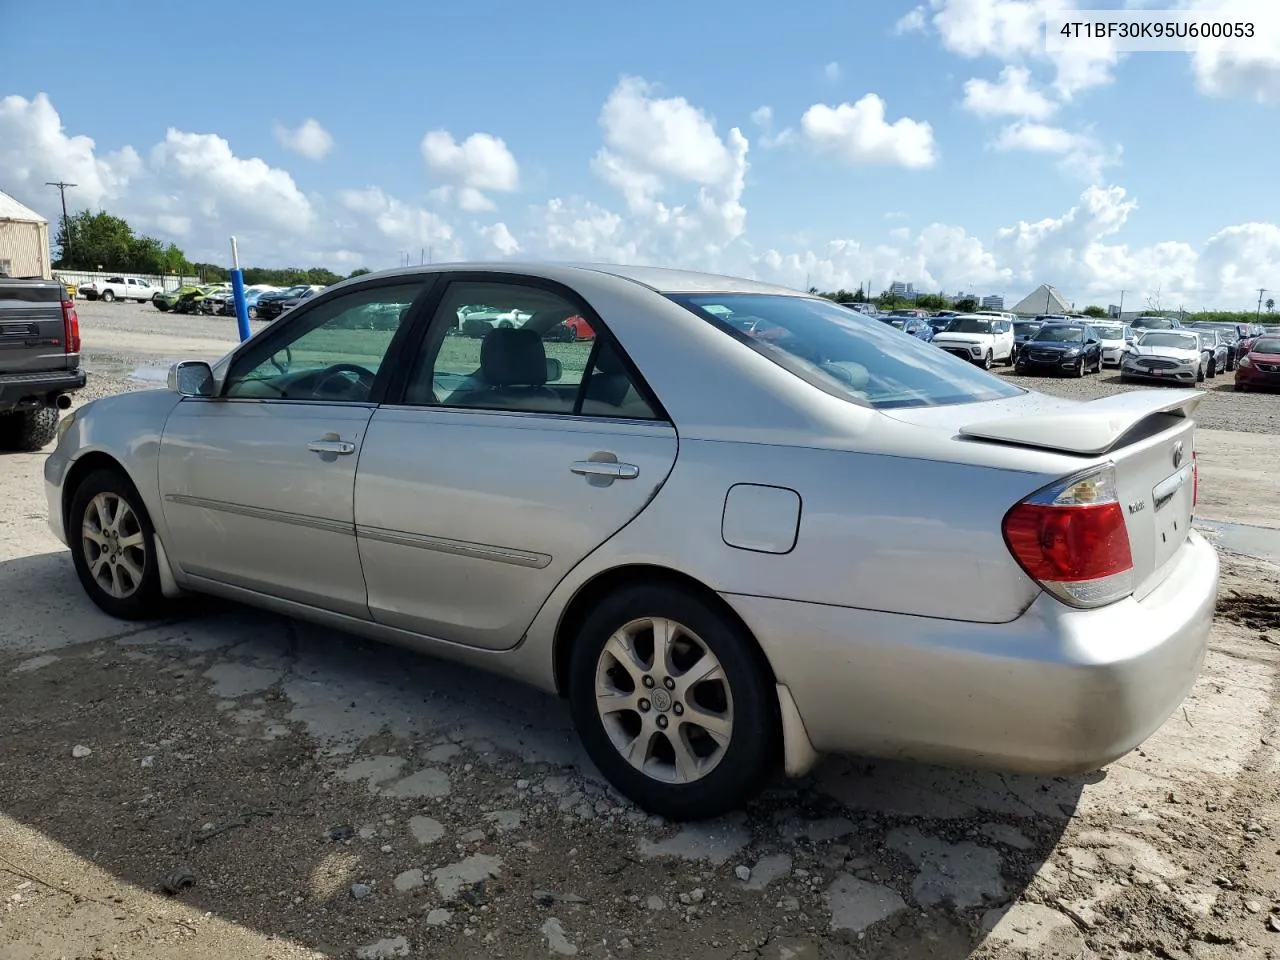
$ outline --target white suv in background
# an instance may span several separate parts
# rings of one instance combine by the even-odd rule
[[[1015,338],[1012,321],[1003,317],[984,314],[962,314],[954,318],[946,329],[935,334],[933,344],[953,354],[989,369],[998,361],[1013,366]]]
[[[1116,323],[1105,323],[1094,322],[1092,325],[1097,332],[1101,341],[1103,365],[1111,365],[1120,366],[1124,353],[1136,335],[1129,326]]]

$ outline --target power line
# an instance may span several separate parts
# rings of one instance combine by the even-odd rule
[[[60,191],[63,216],[63,222],[64,234],[66,241],[65,247],[69,248],[72,244],[71,234],[65,194],[66,189],[70,187],[75,187],[79,184],[58,181],[56,182],[45,182],[47,186],[57,187]],[[62,259],[65,263],[68,259],[68,249],[62,249]]]

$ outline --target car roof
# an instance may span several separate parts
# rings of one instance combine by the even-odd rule
[[[603,274],[631,281],[663,294],[734,293],[768,294],[805,297],[812,296],[795,289],[743,278],[664,267],[599,263],[528,261],[480,261],[476,262],[441,263],[389,269],[357,277],[352,280],[366,280],[372,277],[412,276],[427,273],[456,272],[489,272],[505,274],[518,274],[544,279],[572,283],[575,276],[582,279],[591,274]]]

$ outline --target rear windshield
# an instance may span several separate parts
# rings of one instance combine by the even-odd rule
[[[1056,342],[1081,342],[1083,338],[1083,329],[1079,327],[1060,325],[1062,326],[1049,325],[1042,328],[1031,340],[1041,342],[1049,341]]]
[[[990,320],[974,317],[957,317],[947,329],[947,332],[958,333],[990,334],[992,329]]]
[[[1197,349],[1199,345],[1198,337],[1194,333],[1172,332],[1150,332],[1142,335],[1138,341],[1138,346],[1155,347],[1165,347],[1181,349]]]
[[[806,382],[849,401],[880,409],[961,404],[1008,398],[1026,392],[974,365],[913,337],[906,337],[878,319],[864,317],[823,299],[767,294],[700,294],[669,297],[729,336],[742,342]],[[747,318],[755,322],[750,333],[737,322]]]
[[[1174,323],[1171,319],[1156,317],[1139,317],[1131,322],[1131,326],[1140,328],[1151,329],[1159,329],[1163,330],[1174,329]]]
[[[1100,339],[1109,341],[1120,340],[1124,338],[1123,328],[1119,327],[1097,326],[1095,328],[1099,335]]]
[[[1040,329],[1041,324],[1033,322],[1016,322],[1014,325],[1015,334],[1021,336],[1030,336]]]

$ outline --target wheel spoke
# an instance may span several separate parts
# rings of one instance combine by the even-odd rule
[[[677,624],[669,619],[661,618],[652,621],[652,628],[654,648],[653,659],[653,671],[673,678],[676,672],[673,661],[673,646],[679,634],[679,628]]]
[[[118,543],[121,549],[140,548],[144,546],[144,538],[141,530],[128,536],[120,538]]]
[[[683,719],[683,724],[696,726],[704,731],[722,747],[727,747],[731,737],[732,729],[732,719],[728,714],[713,713],[693,704],[688,704]]]
[[[605,645],[604,653],[608,655],[632,677],[636,687],[640,688],[640,680],[647,670],[647,665],[639,657],[635,650],[632,640],[626,633],[620,631],[612,636]]]
[[[677,689],[681,698],[687,699],[690,693],[701,683],[712,681],[725,681],[725,676],[722,668],[718,660],[708,652],[704,652],[688,671],[676,677]]]
[[[625,711],[631,711],[639,713],[639,701],[642,697],[643,691],[639,689],[630,692],[622,691],[598,683],[596,696],[598,709],[601,717]]]
[[[112,564],[108,566],[111,583],[108,590],[111,595],[116,598],[120,598],[124,596],[125,592],[121,583],[120,572],[117,565]]]
[[[105,548],[107,541],[105,536],[91,525],[87,515],[82,526],[82,537],[90,541],[100,548]]]
[[[108,559],[106,554],[100,554],[96,559],[91,562],[90,567],[90,572],[95,580],[101,581],[101,575],[103,568],[108,564]]]
[[[143,577],[143,571],[136,565],[131,557],[127,554],[122,554],[118,563],[118,567],[122,568],[128,575],[131,581],[131,589],[135,589],[141,584]]]
[[[674,756],[676,777],[681,782],[690,782],[699,778],[700,761],[688,744],[684,736],[677,732],[667,735],[667,739],[671,746]]]
[[[94,511],[97,517],[97,527],[100,532],[107,533],[110,529],[110,521],[109,510],[105,495],[101,494],[94,498],[93,505]]]
[[[642,769],[647,761],[651,752],[650,748],[655,732],[645,724],[637,736],[619,749],[622,754],[633,766]]]
[[[122,523],[129,513],[129,509],[122,498],[115,497],[112,509],[111,529],[118,534]]]

